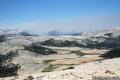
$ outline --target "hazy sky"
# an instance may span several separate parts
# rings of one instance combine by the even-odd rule
[[[120,26],[120,0],[0,0],[0,28],[5,29],[5,28],[16,29],[20,29],[30,31],[34,33],[44,34],[51,30],[58,30],[64,32],[73,32],[88,31],[92,31],[106,27]]]

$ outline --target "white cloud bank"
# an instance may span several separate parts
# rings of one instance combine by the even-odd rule
[[[47,31],[53,30],[57,30],[61,32],[77,32],[90,31],[94,31],[96,30],[105,28],[110,27],[115,27],[120,26],[120,16],[91,16],[91,17],[89,16],[87,17],[80,17],[66,21],[60,21],[50,22],[52,21],[48,22],[38,22],[40,21],[34,22],[28,22],[17,25],[6,27],[5,28],[17,29],[24,30],[34,33],[41,34],[46,34],[49,32]],[[0,26],[1,29],[3,27],[1,26]]]

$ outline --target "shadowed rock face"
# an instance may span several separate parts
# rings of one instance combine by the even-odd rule
[[[12,76],[16,76],[17,74],[17,72],[20,67],[20,65],[18,64],[11,63],[12,59],[18,55],[17,51],[13,52],[15,51],[12,51],[4,55],[0,55],[0,77],[5,77]]]
[[[109,51],[105,54],[102,54],[101,57],[108,58],[115,58],[120,57],[120,48],[117,48],[113,49]]]
[[[56,54],[57,52],[53,50],[39,45],[33,44],[32,45],[24,46],[24,49],[27,50],[34,52],[38,54],[48,55],[51,54]]]

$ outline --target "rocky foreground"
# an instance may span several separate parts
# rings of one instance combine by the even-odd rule
[[[115,59],[111,59],[100,61],[91,62],[87,63],[84,63],[75,67],[74,69],[70,69],[62,71],[49,72],[45,73],[32,74],[32,73],[28,75],[19,76],[13,77],[9,77],[0,79],[1,80],[92,80],[92,77],[96,76],[99,77],[119,77],[120,75],[120,58],[113,58]]]

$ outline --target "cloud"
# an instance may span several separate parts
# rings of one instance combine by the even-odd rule
[[[40,21],[34,22],[27,22],[19,24],[18,24],[7,28],[12,28],[16,29],[25,30],[33,33],[42,34],[46,34],[49,32],[47,31],[53,30],[57,30],[61,32],[77,32],[92,31],[96,31],[96,30],[105,28],[109,27],[113,27],[120,26],[120,16],[83,16],[81,17],[75,18],[70,20],[62,21],[58,21],[42,22],[38,22]]]

